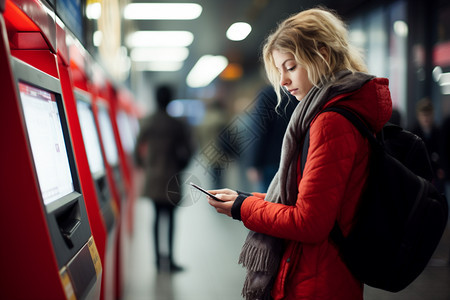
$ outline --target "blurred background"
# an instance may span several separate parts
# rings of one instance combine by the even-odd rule
[[[0,9],[5,20],[4,45],[0,58],[9,63],[10,55],[48,73],[48,77],[59,77],[67,112],[68,120],[64,134],[71,136],[75,154],[70,157],[74,166],[77,162],[83,190],[79,187],[80,203],[84,199],[92,233],[100,253],[104,273],[101,299],[126,300],[182,300],[239,299],[245,272],[237,262],[247,231],[241,223],[216,213],[203,195],[189,188],[190,180],[208,189],[228,187],[238,190],[264,192],[277,164],[281,139],[296,100],[285,99],[280,116],[275,113],[270,97],[257,97],[267,83],[261,59],[261,47],[267,35],[285,18],[302,10],[321,5],[337,11],[348,25],[351,42],[362,49],[370,73],[389,79],[395,115],[392,121],[424,135],[435,169],[435,182],[443,193],[450,194],[450,116],[450,2],[445,0],[339,0],[202,0],[184,1],[72,0],[0,0]],[[150,199],[140,194],[144,185],[144,171],[136,166],[136,143],[145,117],[157,111],[157,88],[162,85],[171,86],[173,100],[166,107],[168,114],[187,123],[192,130],[193,154],[185,169],[173,179],[182,196],[175,210],[173,257],[182,270],[158,269],[155,263],[154,223],[159,217]],[[365,299],[417,299],[450,300],[450,235],[447,229],[429,265],[418,279],[405,290],[395,294],[369,288],[365,288]],[[29,190],[33,197],[22,197],[37,207],[10,201],[16,210],[28,212],[43,222],[31,224],[37,240],[47,241],[46,221],[37,184],[35,167],[31,162],[21,170],[12,165],[4,168],[1,178],[18,177],[14,186],[4,179],[2,188],[16,199],[16,191]],[[81,130],[75,101],[77,97],[85,98],[93,113],[91,132],[111,133],[109,142],[100,139],[98,157],[106,166],[105,177],[97,180],[89,167]],[[14,69],[4,67],[1,78],[10,92],[6,103],[11,103],[0,119],[10,118],[12,110],[18,116],[13,134],[18,149],[29,149],[15,154],[18,161],[29,161],[31,156],[21,118],[16,87]],[[10,296],[23,290],[22,282],[44,287],[47,277],[37,278],[41,270],[33,272],[28,268],[34,264],[15,257],[15,248],[5,248],[15,259],[2,254],[4,264],[9,261],[7,273],[21,274],[9,280],[20,286],[9,288]],[[19,230],[29,233],[21,224],[8,237],[8,243],[22,249],[25,258],[36,252],[34,262],[41,260],[39,253],[20,246],[23,240]],[[96,201],[102,197],[111,202],[111,226],[107,228]],[[109,108],[111,130],[102,128],[97,124],[102,108]],[[98,195],[92,183],[95,178],[103,188],[107,177],[113,196]],[[160,227],[162,252],[170,252],[166,233],[171,225],[164,222]],[[6,208],[1,219],[20,220],[29,225],[28,215],[11,214]],[[50,270],[58,277],[53,287],[60,288],[64,268]],[[11,123],[4,120],[2,137],[9,135]],[[117,151],[110,163],[107,151],[111,148]],[[12,226],[6,221],[2,234],[6,234]],[[51,62],[40,60],[49,53],[53,54]],[[0,155],[6,165],[11,154]],[[37,230],[39,223],[44,229],[40,237]],[[31,175],[24,185],[22,174]],[[77,171],[73,165],[71,176],[76,177]],[[43,262],[41,269],[52,269]],[[32,246],[44,252],[48,248]]]
[[[363,50],[370,73],[390,79],[390,88],[398,123],[407,128],[416,125],[416,105],[423,97],[429,97],[434,107],[434,123],[440,125],[450,113],[450,2],[443,0],[410,0],[382,1],[354,0],[329,1],[303,0],[280,0],[176,1],[186,6],[163,8],[161,13],[152,1],[105,1],[87,0],[83,28],[73,28],[88,50],[108,71],[112,77],[129,88],[145,114],[155,111],[155,91],[159,84],[169,84],[175,89],[174,100],[167,109],[171,115],[187,119],[194,129],[197,139],[197,155],[186,172],[195,176],[207,188],[227,186],[242,190],[253,190],[262,187],[261,182],[246,173],[251,166],[250,157],[259,151],[254,146],[261,133],[250,124],[258,92],[267,84],[261,60],[261,46],[265,38],[281,20],[301,10],[320,5],[336,10],[348,24],[351,42]],[[146,200],[138,202],[136,233],[132,250],[136,253],[126,292],[126,299],[238,299],[245,271],[235,263],[247,231],[238,223],[215,214],[202,198],[195,201],[188,197],[177,213],[176,258],[188,271],[176,274],[158,273],[151,267],[153,260],[150,229],[154,213]],[[366,299],[450,299],[450,292],[445,283],[450,279],[448,264],[449,240],[447,232],[444,241],[436,255],[434,263],[413,286],[397,295],[366,288]],[[220,148],[224,143],[230,146],[225,150]]]
[[[177,1],[188,6],[179,8],[187,15],[179,14],[176,7],[164,8],[165,12],[173,12],[173,15],[164,16],[151,7],[152,2],[132,1],[103,1],[87,0],[85,11],[80,12],[82,20],[70,26],[89,51],[100,61],[115,79],[124,83],[135,93],[136,98],[147,110],[153,110],[154,87],[161,83],[171,83],[176,89],[176,98],[200,100],[205,103],[219,98],[232,113],[239,113],[251,103],[258,89],[265,84],[260,57],[262,41],[279,21],[296,12],[313,6],[322,5],[336,10],[349,25],[351,41],[364,50],[370,72],[378,76],[389,77],[394,106],[401,112],[403,125],[411,124],[415,120],[414,105],[421,97],[430,96],[436,108],[436,118],[438,122],[450,112],[448,71],[450,66],[450,6],[445,0],[429,1],[420,0],[388,1],[345,0],[341,1],[240,0],[220,1],[196,1],[190,7],[187,1]],[[206,62],[207,70],[198,70],[202,75],[211,75],[206,79],[189,77],[196,64],[212,56],[217,60],[212,63]],[[227,32],[236,23],[244,27],[236,27],[238,37],[227,36]]]

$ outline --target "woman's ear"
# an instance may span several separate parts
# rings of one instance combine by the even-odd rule
[[[320,47],[319,51],[322,56],[323,57],[325,61],[329,62],[329,54],[328,50],[325,46],[321,46],[323,47]]]

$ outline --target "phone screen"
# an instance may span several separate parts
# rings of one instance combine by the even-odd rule
[[[212,198],[217,201],[224,202],[224,201],[219,199],[212,194],[208,192],[204,189],[197,185],[191,182],[190,181],[190,185],[197,189],[201,191]]]

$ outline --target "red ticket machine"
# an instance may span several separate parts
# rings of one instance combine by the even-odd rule
[[[101,151],[100,142],[94,118],[92,107],[92,95],[89,91],[88,79],[85,71],[86,65],[84,61],[87,54],[82,47],[64,25],[58,21],[57,26],[58,64],[63,93],[68,113],[68,120],[74,145],[75,153],[89,218],[94,238],[98,248],[103,268],[101,299],[108,300],[114,300],[115,282],[115,248],[117,228],[118,209],[112,196]],[[68,46],[67,40],[72,41]],[[69,58],[72,57],[72,63]]]
[[[127,235],[124,235],[124,218],[127,214],[127,191],[121,169],[121,162],[119,156],[117,142],[114,133],[113,125],[110,113],[110,109],[107,101],[103,98],[97,97],[95,102],[94,109],[104,151],[105,159],[107,163],[107,169],[114,182],[114,191],[116,198],[120,200],[119,205],[120,216],[118,232],[118,238],[116,244],[116,270],[115,274],[116,278],[115,283],[115,289],[116,298],[120,300],[122,293],[125,274],[125,263],[127,255],[126,251],[128,242]]]
[[[127,233],[131,236],[133,233],[134,207],[136,199],[138,198],[141,188],[143,177],[142,171],[136,168],[134,160],[134,150],[136,143],[137,136],[139,132],[139,123],[138,118],[143,115],[143,111],[137,105],[131,92],[125,88],[119,88],[117,94],[116,121],[124,154],[123,159],[127,161],[130,175],[130,186],[127,203],[128,207],[128,214],[125,221]]]
[[[118,153],[120,162],[120,168],[124,178],[125,182],[125,187],[128,193],[131,189],[132,183],[130,163],[129,157],[128,157],[124,147],[125,140],[122,139],[118,122],[117,118],[119,109],[118,105],[119,103],[118,92],[116,88],[108,81],[106,87],[108,91],[108,98],[105,99],[109,101],[108,102],[110,111],[111,122],[117,146]]]
[[[134,106],[132,94],[123,88],[117,88],[114,93],[114,97],[110,100],[111,106],[111,110],[110,114],[114,129],[115,137],[118,145],[118,149],[120,160],[123,164],[124,168],[124,173],[128,177],[127,183],[126,196],[121,215],[121,221],[119,251],[120,255],[118,263],[118,282],[123,282],[123,278],[126,278],[126,267],[131,239],[133,232],[133,218],[134,206],[139,190],[139,173],[135,171],[133,155],[137,134],[138,128],[134,127],[139,124],[133,123],[132,119],[137,112],[137,108]],[[118,294],[121,295],[121,286],[118,284]]]
[[[104,98],[96,97],[93,103],[93,109],[96,122],[102,144],[106,165],[107,172],[110,173],[113,180],[113,191],[115,198],[119,200],[117,204],[121,214],[123,209],[123,204],[126,198],[127,192],[120,166],[121,162],[119,157],[116,139],[115,139],[112,121],[110,115],[110,109],[108,103]]]
[[[102,266],[94,239],[91,232],[71,139],[58,73],[54,38],[55,29],[50,7],[38,1],[24,1],[16,2],[6,1],[4,16],[5,23],[0,19],[1,44],[0,57],[0,77],[2,84],[2,97],[0,113],[0,136],[5,142],[0,151],[2,206],[0,222],[2,237],[6,243],[0,249],[1,294],[4,299],[99,299],[101,282]]]

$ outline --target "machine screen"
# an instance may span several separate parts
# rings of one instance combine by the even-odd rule
[[[101,105],[98,110],[98,118],[102,139],[103,144],[105,148],[105,152],[108,163],[112,166],[116,166],[118,163],[118,152],[116,144],[113,130],[110,117],[106,108]]]
[[[85,146],[90,170],[92,174],[100,174],[105,172],[105,168],[102,156],[100,143],[98,134],[92,109],[90,104],[83,101],[77,100],[77,110]]]
[[[59,113],[55,96],[54,94],[19,81],[19,86],[20,96],[23,108],[25,120],[39,184],[45,206],[74,191],[73,182]]]
[[[119,111],[117,115],[117,120],[119,131],[119,132],[123,146],[125,151],[129,154],[133,153],[135,143],[133,131],[130,121],[127,115],[124,111]]]

